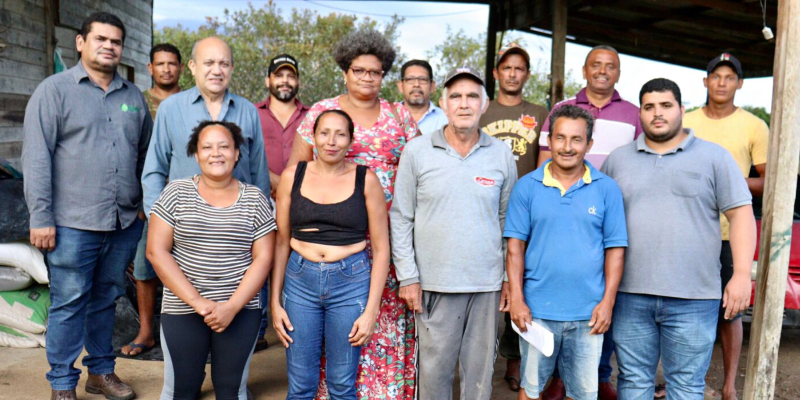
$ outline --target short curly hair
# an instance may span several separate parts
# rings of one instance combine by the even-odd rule
[[[373,29],[363,29],[351,33],[341,39],[336,45],[333,50],[333,56],[336,62],[343,72],[347,72],[351,65],[354,59],[362,55],[374,55],[381,61],[382,65],[383,71],[387,73],[391,70],[396,57],[396,53],[391,42],[381,33]]]
[[[220,126],[229,132],[233,141],[234,147],[235,150],[239,150],[245,141],[240,127],[233,122],[212,120],[206,120],[200,122],[197,126],[193,128],[192,133],[187,144],[187,149],[186,153],[188,157],[193,157],[198,152],[198,148],[200,135],[205,129],[211,126]],[[239,160],[237,159],[234,166],[238,165]]]

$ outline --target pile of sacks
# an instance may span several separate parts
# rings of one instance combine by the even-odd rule
[[[43,255],[39,250],[29,244],[23,243],[0,244],[0,347],[32,348],[45,346],[45,333],[50,303],[49,281]]]

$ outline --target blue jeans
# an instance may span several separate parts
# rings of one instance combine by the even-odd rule
[[[324,341],[326,360],[326,382],[331,400],[356,398],[356,380],[361,348],[352,346],[347,338],[354,323],[362,314],[367,304],[370,282],[370,261],[365,250],[338,261],[317,263],[307,260],[293,251],[287,264],[284,281],[283,301],[285,309],[294,328],[289,334],[293,341],[286,351],[289,387],[287,399],[313,399],[318,388],[320,360]]]
[[[598,378],[597,371],[603,346],[603,335],[594,335],[589,333],[592,328],[588,325],[590,320],[578,321],[557,321],[532,318],[536,322],[554,334],[554,350],[551,356],[547,357],[525,340],[520,338],[520,353],[522,358],[521,369],[521,385],[529,398],[537,398],[557,366],[566,388],[567,397],[578,400],[596,400],[598,393]]]
[[[598,371],[598,383],[609,383],[613,369],[611,365],[611,357],[614,351],[613,330],[609,329],[604,335],[602,350]],[[559,370],[557,368],[552,376],[555,378],[560,378]]]
[[[137,245],[136,254],[134,258],[134,263],[133,276],[136,281],[146,281],[154,279],[158,276],[157,275],[152,265],[146,257],[146,248],[148,229],[148,222],[144,221],[141,237]]]
[[[257,338],[260,339],[265,337],[266,330],[269,326],[269,316],[268,312],[269,308],[269,287],[270,281],[268,277],[262,287],[260,291],[260,296],[262,304],[261,312],[262,314]]]
[[[68,390],[76,388],[81,372],[73,366],[85,345],[88,355],[81,361],[91,374],[108,374],[114,372],[115,360],[112,346],[115,312],[115,301],[124,291],[124,274],[134,257],[141,234],[143,221],[136,219],[130,227],[123,229],[118,225],[116,230],[107,232],[81,230],[56,226],[56,248],[47,255],[50,271],[50,287],[52,304],[50,308],[46,339],[46,353],[51,369],[46,375],[53,390]]]
[[[709,365],[715,340],[719,300],[694,300],[626,293],[619,292],[617,296],[612,325],[619,369],[618,390],[620,400],[651,400],[654,394],[654,381],[659,358],[662,362],[667,386],[667,397],[671,400],[700,400],[704,399],[705,377]]]
[[[609,383],[612,374],[611,357],[614,351],[613,330],[610,328],[604,335],[602,350],[598,372],[598,383]]]

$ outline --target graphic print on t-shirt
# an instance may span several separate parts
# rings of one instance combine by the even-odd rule
[[[517,120],[508,119],[498,120],[488,124],[483,129],[490,135],[506,143],[512,151],[516,160],[527,153],[529,147],[537,139],[537,134],[535,130],[539,123],[535,116],[522,114]]]

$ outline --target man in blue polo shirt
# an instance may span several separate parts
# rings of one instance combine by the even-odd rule
[[[519,399],[538,398],[557,365],[569,398],[577,400],[596,400],[598,396],[598,367],[602,350],[603,336],[610,326],[617,289],[622,275],[624,254],[627,243],[627,232],[621,191],[614,181],[591,166],[584,158],[592,146],[593,117],[589,112],[573,105],[566,105],[551,112],[547,142],[552,152],[552,161],[523,177],[514,188],[509,203],[504,234],[508,239],[507,271],[511,296],[511,319],[523,332],[532,320],[554,333],[554,354],[548,358],[526,341],[520,341],[522,360],[522,389]]]

